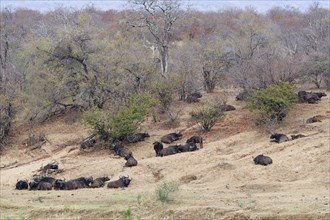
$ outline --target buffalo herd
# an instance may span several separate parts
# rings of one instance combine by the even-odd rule
[[[93,179],[93,177],[81,177],[67,181],[64,179],[56,179],[52,177],[44,176],[34,178],[30,181],[26,180],[17,180],[15,188],[18,190],[23,190],[27,189],[32,190],[49,190],[53,189],[58,190],[73,190],[81,188],[99,188],[104,186],[107,181],[107,188],[121,188],[128,187],[132,179],[127,176],[120,176],[119,179],[112,181],[106,176]],[[153,141],[153,147],[156,157],[162,157],[172,155],[179,153],[195,151],[199,149],[203,148],[203,139],[200,135],[195,135],[187,139],[184,144],[172,144],[174,142],[180,140],[183,136],[181,132],[174,132],[162,136],[159,141]],[[116,155],[125,159],[125,167],[133,167],[138,165],[138,161],[134,157],[132,151],[121,145],[124,143],[134,143],[142,141],[151,136],[147,132],[123,136],[118,139],[119,142],[108,146]],[[313,104],[318,102],[326,94],[322,92],[314,92],[298,91],[298,99],[300,103],[308,103]],[[273,163],[272,159],[268,156],[261,154],[253,158],[254,164],[266,166]],[[270,137],[271,142],[281,143],[290,141],[287,135],[280,133],[272,133]],[[81,149],[85,149],[93,146],[97,141],[93,138],[89,138],[81,143]],[[187,103],[196,102],[202,95],[197,92],[187,96],[186,101]],[[237,101],[245,100],[250,94],[249,92],[245,91],[236,96]],[[320,122],[320,115],[307,119],[306,123]],[[236,109],[232,106],[224,105],[220,107],[222,111],[231,111]],[[44,167],[45,170],[52,169],[50,170],[58,169],[58,164],[49,164]],[[291,140],[307,137],[304,134],[295,134],[291,136]],[[285,114],[283,115],[279,115],[279,118],[284,118]],[[170,146],[164,147],[164,144],[171,144]]]
[[[52,177],[44,176],[39,177],[34,177],[31,181],[25,180],[18,180],[15,188],[18,190],[23,190],[27,189],[32,190],[74,190],[82,188],[99,188],[104,186],[106,182],[110,180],[110,178],[106,176],[93,179],[93,177],[81,177],[74,179],[66,181],[65,179],[57,179]],[[108,182],[107,188],[122,188],[127,187],[130,183],[131,179],[127,176],[120,176],[118,180]]]

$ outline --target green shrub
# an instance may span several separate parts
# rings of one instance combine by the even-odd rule
[[[201,124],[203,130],[206,131],[210,131],[210,130],[215,124],[218,120],[224,116],[224,114],[220,109],[216,107],[206,106],[191,112],[190,113],[191,117],[199,123]]]
[[[120,137],[132,134],[137,130],[139,126],[143,121],[151,108],[156,105],[156,100],[148,93],[139,93],[131,96],[126,105],[121,108],[118,113],[114,114],[97,108],[85,113],[83,117],[84,122],[85,122],[92,127],[94,133],[100,135],[101,139],[107,141],[114,142]]]
[[[173,95],[174,93],[173,84],[172,84],[167,81],[163,81],[165,80],[159,82],[154,85],[154,93],[156,96],[160,104],[160,109],[161,113],[164,113],[168,111],[173,101]]]
[[[121,212],[122,218],[125,220],[132,220],[133,218],[132,210],[129,208],[128,209]]]
[[[178,187],[177,183],[173,182],[164,182],[163,184],[159,185],[156,189],[156,196],[157,200],[158,200],[164,203],[167,202],[169,202],[171,200],[169,196],[171,192],[172,193],[178,191]]]
[[[248,107],[251,111],[256,112],[260,120],[273,119],[278,119],[279,113],[287,113],[293,106],[297,101],[297,96],[294,92],[294,87],[290,84],[286,82],[283,82],[277,85],[268,86],[267,88],[253,91],[251,95],[247,98]]]

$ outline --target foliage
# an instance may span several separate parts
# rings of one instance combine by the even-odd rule
[[[329,88],[328,86],[330,79],[330,61],[327,59],[324,60],[319,60],[308,62],[306,69],[304,69],[307,79],[308,80],[315,84],[317,88],[320,88],[324,80],[327,88]]]
[[[287,113],[293,106],[297,100],[297,96],[294,92],[294,87],[290,84],[286,82],[283,82],[276,85],[268,86],[267,88],[259,90],[254,90],[251,96],[249,96],[247,100],[248,104],[248,108],[252,111],[256,112],[261,120],[268,119],[276,119],[280,113]]]
[[[155,191],[157,200],[158,200],[164,203],[166,202],[166,203],[170,201],[171,200],[170,195],[172,193],[178,191],[179,188],[178,187],[177,183],[173,182],[165,182],[163,183],[157,187]]]
[[[83,117],[84,122],[91,126],[95,134],[99,134],[102,140],[114,142],[120,137],[128,135],[133,133],[137,130],[139,126],[143,121],[151,108],[156,105],[157,102],[155,100],[149,93],[138,93],[131,96],[126,104],[127,105],[122,106],[118,113],[114,114],[97,108],[95,108],[91,111],[86,112]]]
[[[154,93],[158,100],[160,104],[160,109],[161,113],[163,113],[168,112],[171,105],[173,101],[173,95],[174,91],[173,86],[170,82],[165,80],[161,80],[160,82],[156,83],[155,84],[153,88]]]
[[[129,208],[128,209],[121,212],[121,214],[124,220],[132,220],[133,218],[132,210]]]
[[[205,107],[201,107],[201,108],[194,111],[190,112],[191,117],[201,124],[204,131],[210,131],[217,121],[224,116],[223,112],[218,108],[211,106],[207,106]]]

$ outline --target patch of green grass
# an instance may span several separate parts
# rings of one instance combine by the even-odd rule
[[[158,200],[164,203],[167,202],[169,202],[171,200],[170,195],[172,193],[178,191],[178,184],[174,182],[164,182],[164,183],[158,186],[155,191],[157,200]]]
[[[123,220],[132,220],[133,218],[132,210],[129,208],[128,209],[121,212],[121,217],[122,215]]]

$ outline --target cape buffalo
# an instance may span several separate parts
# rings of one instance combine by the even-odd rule
[[[176,132],[172,133],[165,135],[161,137],[161,142],[168,144],[169,144],[175,141],[180,139],[182,136],[183,135],[179,132]]]
[[[84,140],[85,141],[81,142],[80,147],[82,149],[87,149],[93,147],[96,143],[96,139],[92,138],[88,138],[90,139]]]
[[[196,143],[190,142],[188,143],[187,143],[183,145],[178,145],[178,151],[181,152],[185,152],[196,151],[198,149]]]
[[[126,161],[125,166],[128,167],[137,166],[138,163],[136,159],[132,156],[129,155],[124,158]]]
[[[119,140],[125,142],[130,143],[134,143],[142,141],[146,140],[144,139],[151,136],[147,133],[138,133],[136,134],[129,135],[122,137],[120,137]]]
[[[249,95],[250,95],[248,91],[247,92],[246,90],[241,92],[236,96],[235,100],[236,98],[236,101],[242,101],[246,100]]]
[[[237,109],[233,106],[231,105],[222,105],[219,107],[221,109],[219,110],[223,112],[228,111],[232,111]]]
[[[155,152],[156,152],[156,156],[160,156],[159,152],[163,149],[163,144],[160,142],[157,141],[153,143]]]
[[[318,122],[322,122],[320,119],[320,115],[316,115],[318,116],[314,116],[312,117],[307,119],[306,122],[307,124],[312,123]]]
[[[73,181],[56,180],[55,183],[54,189],[59,190],[72,190],[77,189],[79,188],[77,184],[77,182]]]
[[[261,155],[259,155],[253,159],[255,164],[258,164],[266,166],[270,164],[272,164],[272,159],[270,157],[266,156],[265,157],[262,153]]]
[[[190,94],[186,97],[185,101],[188,103],[197,102],[200,100],[198,99],[202,97],[202,94],[199,92],[195,92]]]
[[[285,134],[275,133],[276,134],[272,134],[270,137],[270,139],[276,139],[271,141],[274,141],[278,143],[281,143],[287,141],[289,141],[289,139]]]
[[[299,138],[306,137],[306,136],[302,134],[297,134],[299,135],[291,135],[292,140],[298,139]]]
[[[113,148],[114,152],[121,157],[132,156],[132,152],[128,149],[124,147],[118,145],[114,145]]]
[[[92,188],[96,188],[103,187],[105,182],[110,180],[110,178],[106,176],[105,177],[101,177],[97,178],[92,182],[91,186]]]
[[[200,148],[203,148],[203,138],[200,136],[194,136],[190,137],[189,139],[187,139],[186,143],[198,143],[200,144]]]
[[[131,179],[127,176],[128,177],[122,176],[118,179],[119,180],[113,181],[108,183],[107,187],[110,188],[121,188],[128,187],[129,183],[130,185]]]
[[[170,146],[166,148],[163,148],[161,151],[160,149],[159,156],[161,156],[161,157],[170,155],[174,154],[179,153],[179,146],[177,145],[173,145],[175,146]]]
[[[18,180],[16,184],[16,187],[14,187],[18,190],[28,189],[28,181],[26,180]]]
[[[300,103],[308,103],[313,104],[319,101],[320,99],[323,95],[322,94],[324,93],[316,93],[303,91],[299,91],[298,94],[298,99]]]

